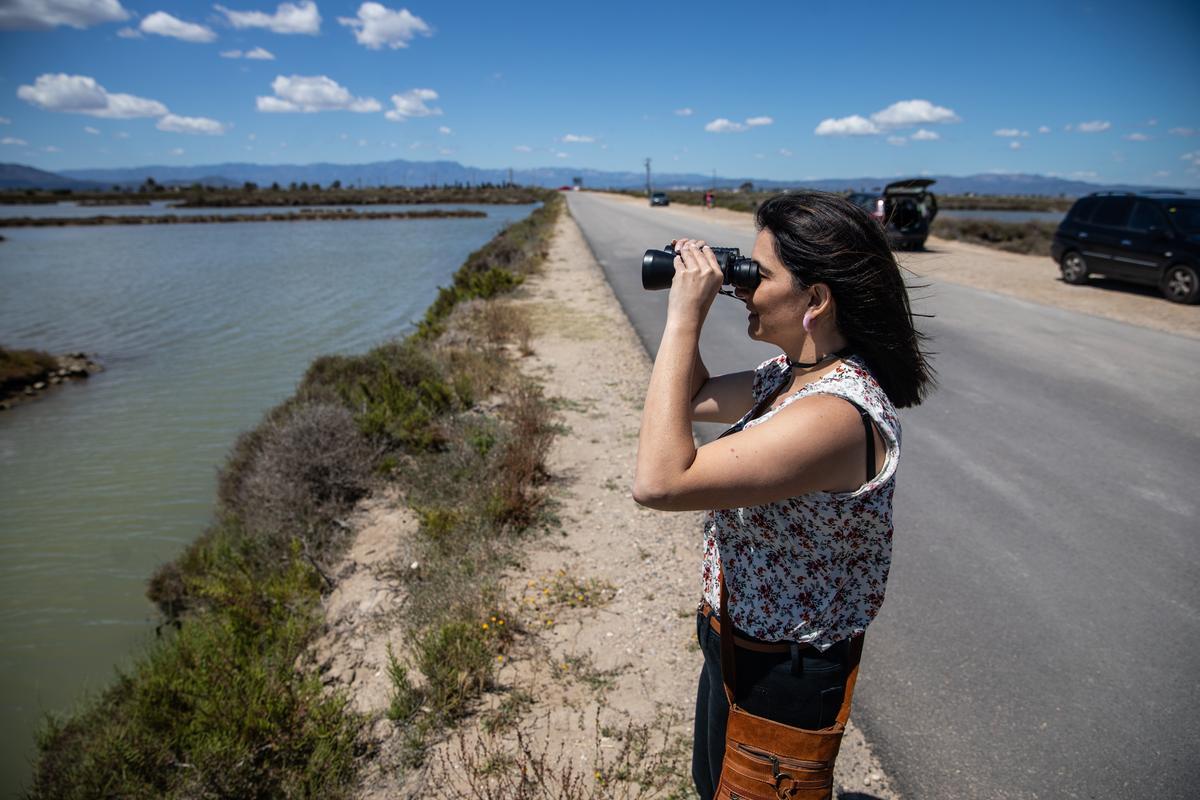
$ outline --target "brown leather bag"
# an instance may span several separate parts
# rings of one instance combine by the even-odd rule
[[[724,759],[715,798],[721,800],[828,800],[832,798],[834,765],[848,718],[862,650],[863,634],[851,640],[847,658],[848,673],[841,707],[833,725],[819,730],[809,730],[793,727],[750,714],[735,704],[733,688],[736,684],[733,635],[734,628],[730,617],[728,595],[722,574],[720,580],[721,604],[721,643],[723,683],[729,704]]]

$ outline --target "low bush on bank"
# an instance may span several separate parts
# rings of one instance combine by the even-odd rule
[[[441,309],[408,339],[382,345],[361,356],[332,356],[315,360],[292,397],[267,413],[258,428],[240,436],[219,476],[217,523],[151,578],[148,594],[171,624],[130,670],[73,716],[49,721],[42,732],[30,797],[343,797],[354,784],[356,757],[363,754],[362,718],[351,711],[342,693],[325,691],[304,654],[322,625],[318,601],[348,537],[344,516],[384,480],[397,484],[422,521],[412,548],[421,569],[409,570],[404,641],[416,643],[392,662],[397,694],[392,713],[418,761],[428,736],[462,715],[473,698],[488,685],[508,635],[494,634],[498,576],[516,557],[516,546],[542,515],[544,460],[553,436],[550,410],[539,389],[519,376],[507,347],[523,326],[510,313],[468,308],[451,318],[456,302],[497,294],[499,284],[479,277],[497,269],[521,279],[541,264],[562,200],[553,195],[530,219],[512,226],[470,258],[440,297]],[[508,322],[482,326],[492,334],[461,345],[435,335],[491,318]],[[418,687],[406,680],[410,667],[424,676]]]
[[[0,346],[0,395],[12,387],[22,387],[58,368],[58,362],[51,354],[36,350],[24,349],[8,349]]]
[[[1017,222],[1002,222],[979,219],[956,219],[937,217],[931,228],[931,235],[946,239],[952,239],[991,247],[1016,253],[1048,256],[1057,224],[1039,221]]]

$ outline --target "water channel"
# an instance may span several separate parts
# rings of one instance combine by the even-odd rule
[[[178,554],[212,520],[217,470],[238,433],[255,425],[266,410],[289,395],[309,363],[320,354],[360,352],[407,331],[469,253],[533,209],[526,206],[453,206],[481,210],[487,218],[376,221],[288,222],[233,225],[124,226],[6,229],[0,247],[0,343],[7,347],[95,353],[107,371],[0,414],[0,710],[6,722],[0,740],[0,794],[11,795],[29,780],[34,729],[46,712],[67,710],[87,691],[99,691],[154,635],[157,614],[143,595],[147,578],[158,565]],[[0,206],[0,216],[31,216],[30,207]],[[90,207],[82,215],[119,213],[115,207]],[[140,206],[120,209],[122,213],[153,213]],[[366,210],[402,210],[407,207],[370,206]]]

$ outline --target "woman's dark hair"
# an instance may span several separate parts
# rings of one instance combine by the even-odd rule
[[[829,287],[835,300],[837,326],[857,355],[861,356],[895,407],[917,406],[935,386],[934,372],[921,345],[928,338],[914,327],[907,290],[882,226],[864,210],[840,195],[822,192],[799,192],[773,196],[760,206],[756,215],[757,228],[769,230],[775,238],[776,253],[801,289],[821,282]]]

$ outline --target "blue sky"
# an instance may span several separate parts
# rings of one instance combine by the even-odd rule
[[[926,3],[822,2],[734,3],[724,2],[363,2],[227,0],[224,4],[155,0],[0,0],[0,161],[57,169],[155,164],[359,162],[448,159],[479,167],[565,166],[638,171],[649,156],[655,170],[781,179],[998,172],[1042,173],[1090,180],[1200,187],[1200,4],[1193,2]]]

